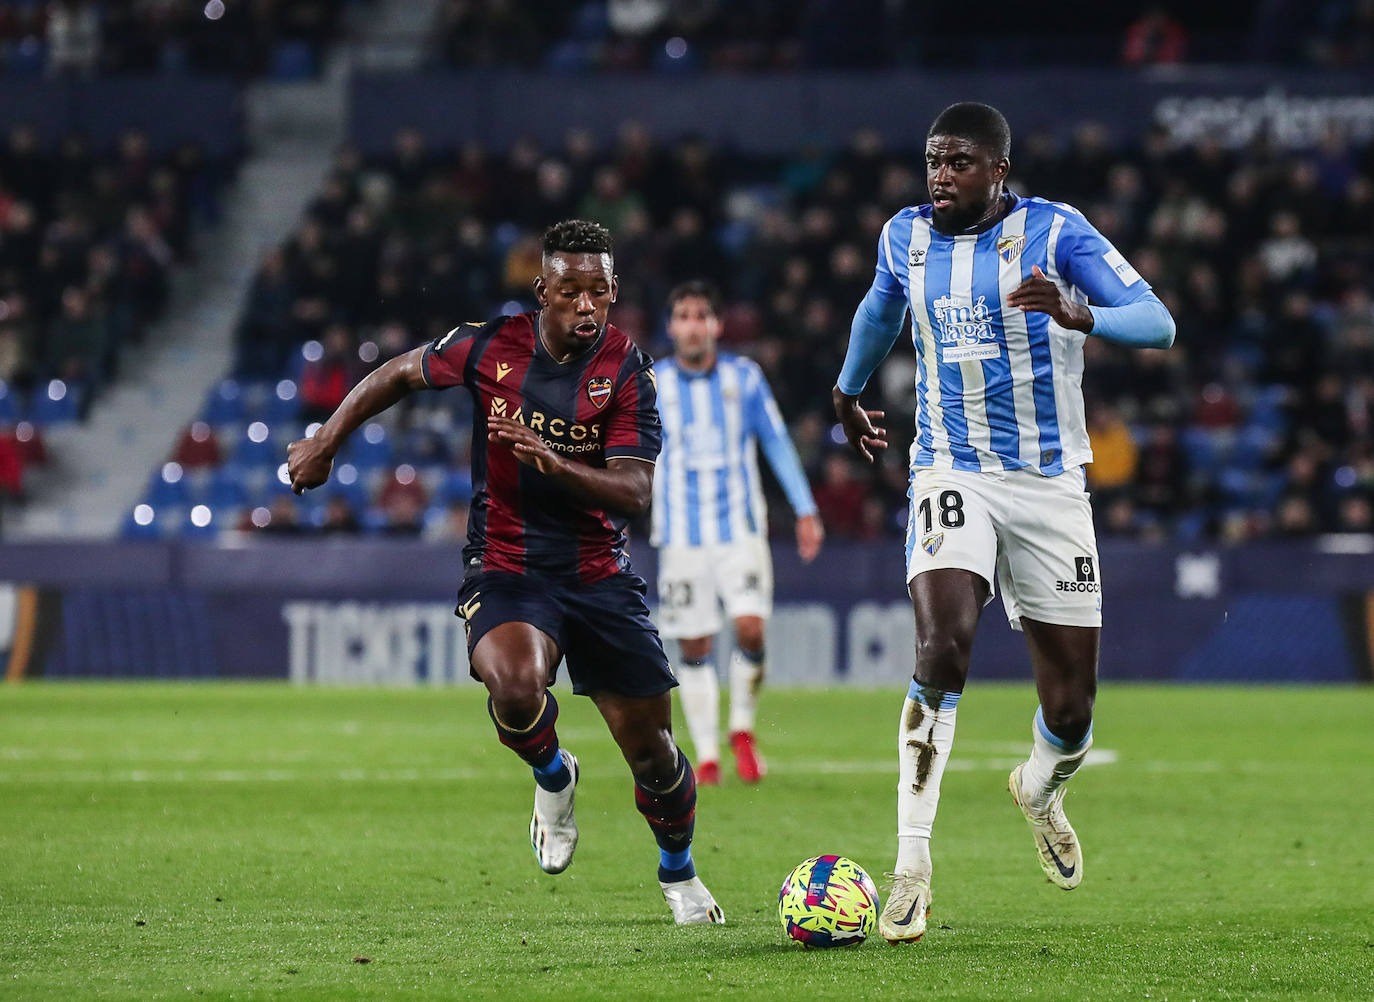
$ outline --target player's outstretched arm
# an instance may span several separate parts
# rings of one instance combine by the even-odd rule
[[[428,388],[421,362],[425,347],[420,347],[390,360],[360,381],[313,437],[294,441],[287,447],[287,462],[291,488],[297,494],[324,483],[330,474],[335,456],[350,434],[370,418],[384,411],[416,389]]]
[[[597,468],[565,458],[549,447],[537,433],[523,424],[510,418],[488,416],[488,440],[508,446],[519,461],[558,481],[589,507],[627,516],[636,516],[648,510],[652,499],[654,463],[626,457],[609,459],[605,468]]]

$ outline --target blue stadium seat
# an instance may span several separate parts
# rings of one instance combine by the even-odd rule
[[[155,540],[161,538],[161,529],[153,520],[145,524],[137,521],[132,510],[125,517],[121,526],[120,535],[123,540]]]
[[[435,494],[436,502],[446,505],[456,501],[463,502],[471,500],[473,493],[473,487],[470,473],[466,470],[454,469],[447,472],[440,481]]]
[[[179,480],[167,481],[160,470],[152,474],[144,500],[153,507],[155,511],[170,507],[183,506],[191,502],[191,498],[186,477],[183,475]]]
[[[248,503],[248,493],[245,486],[247,468],[237,463],[229,463],[215,469],[211,473],[206,496],[207,502],[215,509],[243,506]]]
[[[19,420],[22,415],[19,401],[16,394],[4,381],[0,380],[0,423],[13,423]]]
[[[573,38],[586,41],[601,41],[609,36],[609,25],[608,14],[604,3],[590,2],[582,5],[573,16],[568,31]]]
[[[552,73],[574,74],[583,72],[591,66],[595,49],[589,44],[575,40],[564,40],[552,46],[545,57],[545,68]]]
[[[5,65],[6,74],[10,76],[40,76],[44,71],[47,63],[48,49],[40,40],[32,36],[24,37],[18,44],[9,48]]]
[[[35,423],[48,427],[72,423],[78,420],[80,415],[81,401],[84,396],[84,387],[77,383],[66,383],[61,380],[51,380],[47,385],[39,386],[32,395],[30,403],[30,417]]]
[[[210,521],[204,525],[197,525],[193,517],[188,516],[181,527],[180,534],[183,539],[198,541],[211,541],[217,538],[225,526],[222,521],[230,516],[229,510],[220,510],[212,508]]]
[[[308,492],[306,496],[317,494],[324,500],[334,497],[342,497],[356,510],[363,510],[369,504],[369,495],[362,478],[358,476],[355,467],[353,478],[347,481],[340,477],[340,467],[336,465],[333,475],[318,491]]]
[[[232,458],[236,463],[253,466],[274,466],[283,459],[280,448],[270,433],[260,441],[256,441],[245,432],[235,446]]]
[[[351,436],[346,451],[347,461],[352,462],[361,471],[370,471],[393,465],[393,450],[390,437],[383,425],[374,422],[364,426]]]
[[[297,383],[293,380],[283,379],[277,384],[268,400],[265,415],[265,419],[269,425],[275,426],[283,422],[295,420],[300,412],[301,401]]]
[[[272,56],[271,65],[271,77],[283,81],[294,81],[310,79],[316,75],[316,62],[313,48],[306,42],[287,42],[277,46]]]
[[[215,426],[242,422],[245,417],[245,412],[242,386],[238,380],[229,378],[221,381],[211,391],[203,411],[203,417],[209,423]]]

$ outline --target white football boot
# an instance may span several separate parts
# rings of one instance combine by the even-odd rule
[[[531,844],[541,869],[550,874],[560,873],[570,865],[578,839],[578,831],[574,816],[574,795],[579,776],[578,760],[567,749],[560,749],[560,754],[571,774],[571,780],[560,792],[547,791],[536,784],[534,807],[530,827]]]
[[[911,873],[904,872],[891,874],[894,882],[878,922],[878,931],[888,943],[913,943],[919,941],[925,933],[931,908],[932,897],[929,876],[922,877]]]
[[[723,912],[699,877],[694,876],[688,880],[664,883],[660,880],[660,886],[677,925],[702,924],[725,924]]]
[[[1032,814],[1024,800],[1020,781],[1024,763],[1015,768],[1009,776],[1008,787],[1014,801],[1021,810],[1034,834],[1039,862],[1048,880],[1062,889],[1071,890],[1081,882],[1083,871],[1082,853],[1076,834],[1066,818],[1062,805],[1067,787],[1062,786],[1053,794],[1043,815]]]

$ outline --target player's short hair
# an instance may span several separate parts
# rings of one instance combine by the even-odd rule
[[[721,299],[719,291],[714,284],[702,279],[693,279],[678,284],[669,292],[668,301],[670,309],[674,308],[680,300],[687,298],[700,298],[705,300],[712,314],[719,317],[721,310]]]
[[[588,253],[613,255],[612,242],[609,230],[597,222],[579,219],[568,219],[551,226],[543,235],[542,249],[544,257],[556,253]]]
[[[1008,122],[1002,113],[989,105],[975,102],[961,102],[949,106],[938,115],[930,127],[926,138],[939,135],[956,136],[968,140],[977,145],[987,147],[999,158],[1009,158],[1011,146],[1011,132]]]

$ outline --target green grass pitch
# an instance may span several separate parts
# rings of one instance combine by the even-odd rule
[[[584,999],[1257,1000],[1374,999],[1374,688],[1104,687],[1098,703],[1095,759],[1074,781],[1066,806],[1085,846],[1085,883],[1071,894],[1052,888],[1039,873],[1028,830],[1005,791],[1006,773],[1028,746],[1033,687],[973,684],[964,700],[935,835],[935,911],[924,943],[892,948],[875,936],[856,950],[806,951],[785,942],[776,914],[777,887],[794,864],[813,854],[839,851],[867,867],[883,892],[895,849],[895,734],[901,691],[768,691],[760,740],[772,772],[758,788],[733,780],[700,793],[695,859],[727,915],[726,927],[674,928],[655,881],[656,848],[634,805],[628,774],[589,701],[565,695],[559,733],[584,766],[577,804],[582,839],[572,868],[556,878],[539,873],[526,840],[532,785],[528,770],[495,741],[478,688],[425,691],[291,689],[282,685],[32,684],[0,688],[0,999]]]

